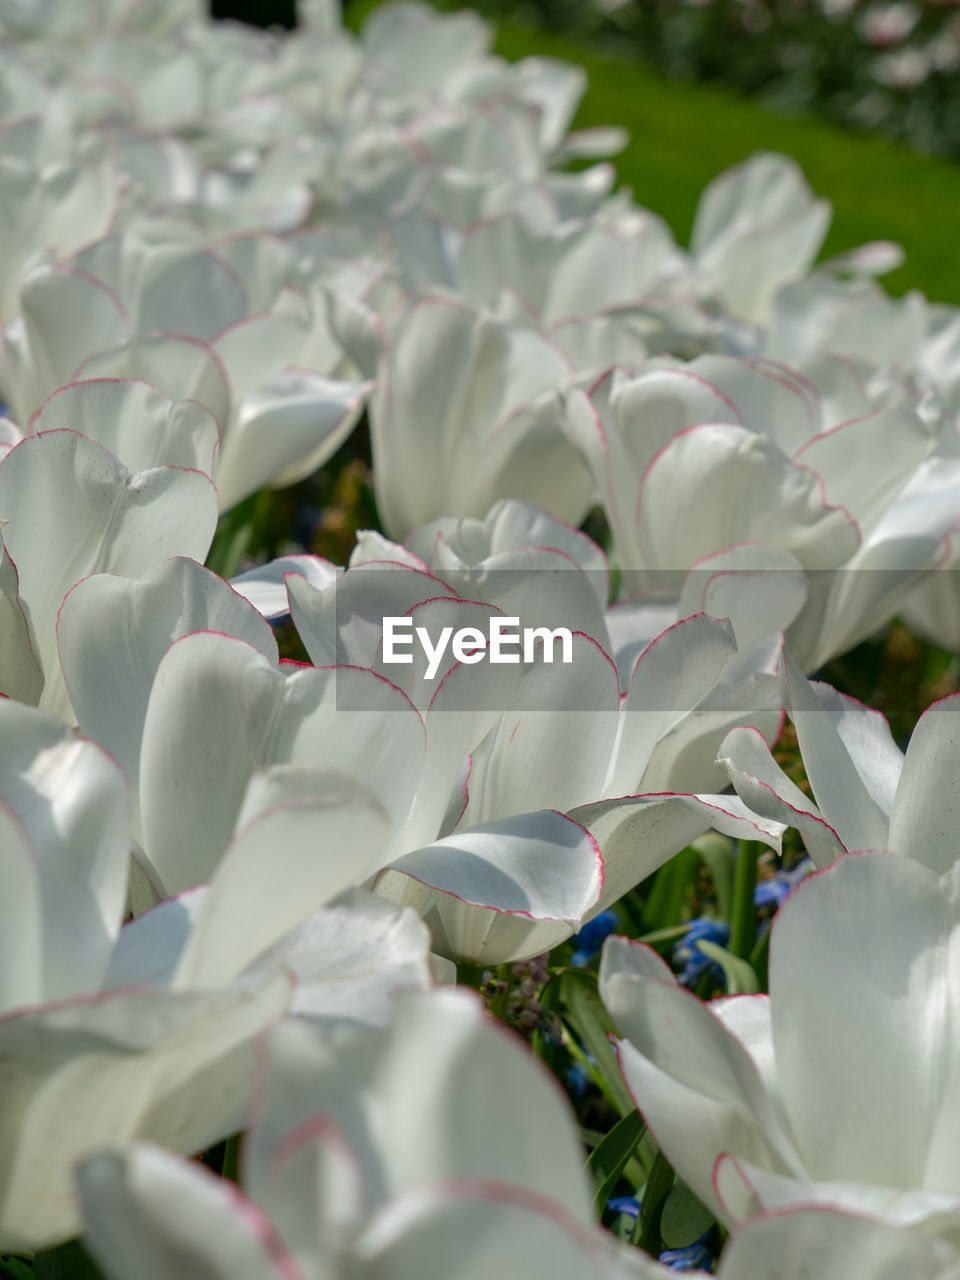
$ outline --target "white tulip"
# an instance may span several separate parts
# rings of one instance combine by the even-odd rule
[[[785,156],[759,152],[741,165],[727,170],[706,187],[698,206],[691,241],[691,252],[703,283],[733,314],[758,324],[766,318],[772,298],[780,287],[806,274],[817,254],[828,229],[831,213],[830,202],[815,199],[797,164]]]
[[[215,489],[203,472],[181,466],[155,465],[148,446],[136,452],[143,469],[129,470],[106,448],[74,430],[58,429],[27,436],[0,458],[0,519],[3,523],[3,556],[0,566],[2,638],[0,642],[0,691],[36,702],[70,720],[72,716],[58,661],[56,627],[63,598],[80,579],[101,572],[144,574],[174,553],[186,554],[202,560],[210,546],[217,519]],[[162,405],[156,415],[164,418]]]
[[[568,413],[562,420],[588,462],[612,528],[620,562],[628,581],[660,594],[676,594],[685,571],[713,553],[736,547],[780,548],[809,574],[808,604],[788,633],[791,649],[807,670],[853,645],[884,623],[942,553],[942,540],[954,524],[960,487],[960,458],[936,456],[943,426],[905,405],[873,409],[842,363],[828,359],[818,371],[824,388],[822,396],[806,376],[765,358],[700,357],[688,364],[658,360],[632,379],[615,372],[594,387],[588,399],[579,390],[568,393]]]
[[[426,740],[422,771],[390,868],[377,877],[377,891],[424,913],[444,954],[503,959],[535,954],[569,936],[575,922],[602,909],[712,823],[733,834],[776,841],[777,824],[756,826],[748,810],[728,797],[680,794],[693,779],[716,778],[710,756],[726,727],[747,717],[774,735],[779,721],[778,704],[762,665],[778,629],[799,607],[795,581],[779,571],[764,579],[715,567],[702,598],[696,583],[681,601],[694,606],[680,621],[657,622],[642,610],[620,626],[616,650],[603,611],[607,590],[606,560],[589,539],[523,503],[497,505],[485,520],[440,520],[414,534],[409,548],[364,535],[346,573],[316,587],[294,572],[285,578],[293,616],[311,658],[318,664],[345,663],[399,684],[423,718]],[[390,663],[383,651],[383,617],[404,615],[433,638],[446,626],[481,626],[503,617],[529,627],[572,627],[572,668],[560,663],[469,666],[446,653],[442,673],[431,680],[425,656],[408,665]],[[735,625],[703,613],[706,604]],[[472,859],[475,875],[462,878]]]
[[[366,1280],[477,1280],[495,1268],[509,1274],[605,1280],[661,1276],[664,1270],[593,1225],[578,1132],[557,1087],[516,1041],[488,1022],[478,1001],[467,993],[452,991],[405,997],[388,1029],[336,1043],[287,1022],[269,1037],[265,1082],[244,1147],[242,1192],[149,1146],[139,1145],[93,1157],[79,1171],[87,1242],[111,1278],[161,1280],[174,1264],[185,1279],[240,1277],[362,1277]]]
[[[72,382],[102,378],[140,379],[174,400],[194,400],[210,412],[220,433],[215,475],[222,511],[266,483],[287,484],[302,478],[334,451],[357,422],[369,386],[346,376],[342,353],[333,347],[324,324],[296,288],[294,255],[277,241],[262,235],[232,238],[211,249],[194,244],[189,237],[154,239],[147,229],[98,241],[64,262],[39,267],[27,277],[22,294],[23,315],[7,325],[4,376],[15,417],[24,430],[50,394]],[[64,317],[82,311],[84,325],[64,325]],[[136,428],[124,423],[122,436],[130,441]]]
[[[770,946],[770,996],[735,997],[704,1004],[680,986],[669,967],[649,948],[620,939],[606,942],[601,971],[601,993],[624,1038],[619,1043],[621,1070],[635,1099],[672,1166],[726,1225],[734,1224],[756,1210],[802,1205],[841,1208],[960,1242],[960,1177],[952,1135],[957,1105],[958,1062],[953,1010],[960,994],[956,939],[960,938],[960,882],[956,865],[942,876],[909,856],[883,851],[846,855],[830,868],[808,879],[786,901],[773,925]]]
[[[863,848],[893,849],[941,873],[951,869],[959,856],[955,833],[960,810],[952,780],[956,773],[960,735],[960,695],[936,702],[918,720],[905,755],[895,744],[884,716],[824,684],[810,683],[786,656],[780,672],[783,703],[796,729],[803,764],[816,800],[811,800],[785,776],[760,738],[749,730],[735,729],[723,741],[719,758],[742,799],[757,813],[798,828],[816,865],[823,868],[845,851]]]

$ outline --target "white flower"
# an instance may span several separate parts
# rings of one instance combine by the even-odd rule
[[[773,736],[780,712],[762,668],[773,637],[800,604],[788,574],[743,575],[719,562],[681,597],[680,620],[640,608],[612,614],[616,644],[604,616],[608,572],[602,554],[586,537],[522,503],[496,505],[485,520],[441,520],[417,532],[403,548],[375,535],[363,536],[346,574],[315,586],[293,573],[285,578],[293,617],[314,663],[346,663],[401,685],[422,717],[426,738],[423,768],[392,866],[377,878],[376,891],[425,913],[439,951],[491,960],[537,954],[570,935],[574,920],[601,910],[713,822],[727,831],[775,841],[776,827],[753,830],[749,814],[725,797],[676,793],[715,781],[709,753],[727,726],[747,718]],[[447,654],[436,678],[427,677],[425,661],[402,667],[383,660],[382,618],[405,614],[436,637],[443,626],[486,625],[489,617],[517,616],[523,626],[573,627],[571,669],[555,663],[471,667]]]
[[[632,379],[615,372],[594,387],[589,398],[578,391],[567,393],[569,430],[588,462],[604,504],[626,580],[661,594],[677,593],[683,573],[714,552],[736,547],[779,548],[810,574],[808,604],[789,632],[790,647],[805,668],[813,668],[857,642],[886,621],[924,572],[937,563],[944,537],[954,524],[960,492],[960,459],[935,454],[946,424],[906,403],[874,408],[850,369],[838,359],[827,359],[804,374],[763,357],[704,356],[688,363],[655,361]]]
[[[889,48],[900,44],[913,30],[920,18],[920,11],[907,0],[894,0],[894,4],[872,5],[860,14],[857,23],[858,31],[866,43],[879,48]]]
[[[448,296],[436,295],[417,300],[395,317],[381,340],[376,389],[369,405],[378,510],[389,535],[400,538],[431,519],[448,513],[482,516],[499,497],[514,497],[530,501],[573,523],[580,523],[590,506],[593,482],[562,429],[565,410],[559,391],[573,373],[568,359],[558,346],[527,325],[509,322]],[[348,337],[348,349],[360,362],[362,358]]]
[[[289,981],[279,971],[231,988],[177,994],[159,987],[150,991],[112,980],[109,973],[124,913],[129,839],[127,798],[122,773],[100,748],[78,739],[46,714],[6,701],[0,703],[2,824],[0,868],[9,915],[4,928],[0,1028],[4,1141],[0,1171],[0,1236],[6,1249],[38,1248],[69,1236],[76,1231],[70,1184],[73,1160],[110,1136],[152,1135],[183,1150],[200,1149],[231,1113],[248,1085],[227,1062],[239,1047],[289,1005]],[[201,1078],[216,1063],[221,1079]]]
[[[911,1280],[956,1280],[960,1272],[960,1252],[945,1241],[918,1231],[910,1231],[842,1210],[802,1208],[782,1210],[750,1220],[735,1232],[724,1251],[718,1271],[718,1280],[768,1280],[775,1265],[777,1280],[803,1280],[814,1274],[821,1280],[882,1280],[893,1275],[911,1276]]]
[[[349,433],[361,411],[368,385],[349,379],[340,350],[334,348],[323,315],[318,315],[298,287],[292,253],[270,236],[231,237],[213,249],[199,246],[186,234],[153,240],[148,230],[100,240],[65,261],[36,268],[26,279],[22,295],[23,314],[6,326],[4,380],[17,423],[25,430],[48,396],[71,382],[101,378],[140,379],[172,398],[196,400],[210,412],[220,432],[215,477],[223,510],[266,483],[288,484],[303,477],[322,462]],[[66,319],[83,313],[83,325]]]
[[[953,1017],[960,990],[960,875],[956,866],[942,877],[913,858],[889,852],[851,854],[802,884],[787,900],[773,925],[770,947],[770,996],[733,997],[705,1005],[679,986],[670,969],[652,950],[620,939],[607,942],[600,975],[604,1001],[623,1034],[619,1049],[623,1074],[656,1139],[679,1174],[728,1226],[759,1208],[830,1206],[946,1237],[955,1245],[960,1237],[960,1172],[954,1140],[959,1062]]]
[[[488,1022],[478,1001],[465,992],[449,991],[404,998],[389,1029],[335,1045],[302,1027],[281,1024],[268,1038],[264,1084],[244,1147],[242,1192],[145,1144],[94,1156],[79,1171],[87,1242],[110,1276],[158,1280],[174,1267],[185,1280],[289,1277],[378,1280],[476,1280],[495,1272],[578,1280],[620,1280],[661,1276],[662,1269],[593,1224],[578,1130],[556,1085],[515,1039]]]
[[[151,454],[158,437],[139,436],[141,447],[132,449],[133,470],[123,465],[109,449],[74,430],[54,429],[25,437],[0,458],[0,516],[4,549],[0,561],[0,691],[72,718],[58,662],[56,627],[63,598],[80,579],[97,572],[144,574],[172,554],[182,553],[203,560],[210,545],[217,520],[215,489],[206,475],[190,466],[157,465]],[[145,412],[139,427],[151,422],[187,452],[213,444],[200,413],[177,413],[176,408],[142,388],[132,390],[133,403]],[[99,403],[115,402],[131,389],[107,388]]]
[[[501,316],[543,330],[572,358],[577,369],[602,369],[625,354],[624,336],[632,323],[637,332],[633,350],[626,353],[630,363],[638,364],[648,352],[641,337],[647,327],[664,342],[657,308],[664,305],[654,293],[660,281],[676,273],[681,260],[670,232],[658,217],[638,211],[564,221],[557,225],[537,225],[521,212],[486,216],[458,234],[447,225],[424,217],[419,208],[390,224],[390,231],[399,248],[398,261],[407,289],[445,288],[473,305],[490,308]],[[622,338],[619,344],[610,340],[613,333]]]
[[[807,273],[821,246],[831,218],[830,202],[815,199],[797,164],[785,156],[759,152],[742,164],[726,171],[706,187],[698,205],[691,241],[691,254],[703,284],[735,315],[755,323],[763,323],[776,290]]]
[[[21,278],[32,254],[55,247],[64,256],[108,231],[117,205],[117,175],[111,162],[77,154],[80,150],[72,136],[62,147],[49,135],[57,133],[51,126],[44,130],[36,115],[8,123],[0,133],[0,204],[6,232],[0,252],[0,315],[7,319],[18,313]]]
[[[61,41],[71,43],[101,34],[106,29],[138,30],[159,35],[167,33],[186,21],[200,18],[204,11],[198,0],[149,0],[131,5],[123,0],[3,0],[0,4],[0,29],[6,37],[21,40]]]
[[[817,803],[810,800],[783,773],[760,738],[751,730],[735,729],[725,738],[719,756],[742,799],[756,812],[798,828],[815,863],[822,868],[848,849],[883,848],[898,851],[940,872],[950,870],[960,853],[955,834],[960,811],[954,786],[960,740],[960,694],[943,699],[927,709],[915,726],[906,754],[898,749],[884,716],[824,684],[810,683],[787,657],[780,672],[783,703],[795,726],[803,763]]]
[[[100,747],[81,739],[45,713],[0,700],[0,885],[9,915],[0,940],[0,1118],[5,1138],[0,1156],[0,1240],[4,1249],[36,1249],[59,1243],[78,1229],[71,1185],[74,1160],[109,1141],[142,1137],[190,1154],[238,1130],[254,1085],[252,1042],[257,1034],[290,1008],[309,1019],[372,1024],[385,1018],[396,990],[430,982],[426,930],[415,915],[347,890],[376,863],[388,827],[373,798],[313,785],[305,796],[297,778],[261,776],[251,788],[247,809],[208,887],[171,899],[124,928],[130,841],[129,802],[122,772]]]

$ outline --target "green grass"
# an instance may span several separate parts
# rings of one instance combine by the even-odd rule
[[[621,183],[632,187],[638,203],[664,216],[681,243],[687,243],[699,194],[706,183],[719,172],[761,148],[788,153],[800,163],[816,193],[833,201],[834,220],[824,251],[826,257],[872,239],[892,239],[902,244],[908,255],[906,264],[883,281],[893,294],[918,287],[935,300],[960,304],[960,251],[957,228],[960,211],[960,165],[938,158],[921,156],[875,136],[860,135],[817,120],[779,115],[724,90],[669,81],[636,63],[596,56],[561,38],[504,24],[497,34],[496,51],[511,60],[537,53],[577,62],[587,70],[590,83],[576,122],[577,126],[623,125],[631,132],[631,144],[616,160]],[[359,0],[349,12],[350,25],[357,26],[378,0]]]

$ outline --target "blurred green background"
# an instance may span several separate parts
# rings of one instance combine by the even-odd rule
[[[960,304],[960,254],[957,247],[957,212],[960,208],[960,166],[950,160],[915,154],[900,144],[814,119],[779,114],[729,90],[669,80],[633,61],[591,53],[567,39],[502,22],[494,49],[510,60],[538,53],[579,62],[589,73],[589,87],[576,122],[580,126],[615,124],[628,128],[632,142],[616,160],[621,182],[633,188],[637,201],[665,217],[680,241],[687,243],[699,192],[714,175],[760,148],[786,152],[798,160],[816,192],[834,202],[834,222],[824,250],[825,257],[873,239],[892,239],[904,245],[908,262],[884,281],[893,294],[917,287],[936,300]],[[213,0],[212,13],[265,25],[293,23],[293,0]],[[356,29],[380,0],[352,0],[345,7],[346,22]]]

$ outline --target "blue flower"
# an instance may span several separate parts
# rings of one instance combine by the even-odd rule
[[[602,912],[582,927],[572,940],[577,949],[571,957],[570,964],[576,967],[585,967],[599,951],[604,941],[619,925],[619,919],[615,910],[609,909]]]
[[[722,922],[708,917],[701,917],[691,923],[689,928],[683,939],[676,944],[673,953],[674,964],[682,967],[678,976],[681,984],[688,987],[694,986],[705,971],[709,971],[719,983],[723,981],[723,975],[718,965],[704,954],[696,943],[700,941],[708,941],[724,947],[729,939],[729,927]]]
[[[565,1080],[568,1091],[573,1099],[582,1099],[593,1081],[585,1065],[575,1059],[566,1072]],[[596,1060],[588,1051],[586,1055],[591,1065],[596,1065]]]
[[[638,1216],[640,1209],[640,1205],[637,1197],[627,1196],[620,1196],[608,1200],[606,1207],[608,1211],[615,1213],[622,1213],[634,1219]]]
[[[659,1261],[671,1269],[677,1271],[707,1271],[712,1272],[714,1261],[712,1253],[705,1243],[706,1235],[694,1244],[684,1248],[667,1250],[660,1254]]]
[[[758,882],[754,891],[754,904],[757,911],[769,910],[776,911],[804,878],[814,869],[810,859],[805,859],[791,871],[779,870],[772,877]]]

